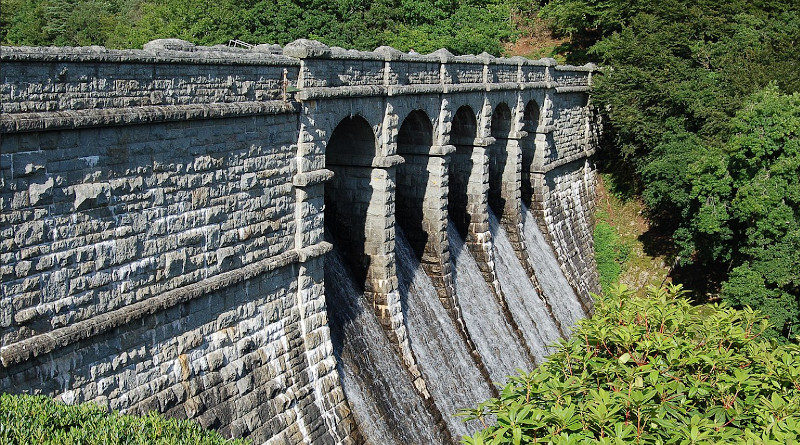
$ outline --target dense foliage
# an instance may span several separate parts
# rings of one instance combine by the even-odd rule
[[[405,51],[412,49],[424,53],[445,47],[455,53],[501,53],[503,42],[512,37],[509,3],[498,0],[389,0],[367,1],[339,0],[282,0],[278,1],[244,0],[2,0],[3,15],[0,19],[0,39],[4,44],[23,45],[101,45],[111,47],[139,47],[151,39],[172,37],[206,45],[226,43],[232,38],[248,42],[285,44],[298,38],[314,38],[331,45],[370,50],[382,45],[391,45]]]
[[[649,288],[646,296],[638,297],[624,287],[616,288],[597,299],[595,316],[579,323],[570,340],[564,341],[542,366],[532,372],[512,377],[498,398],[486,401],[465,415],[492,424],[464,441],[468,444],[533,443],[577,444],[586,443],[707,444],[737,442],[759,444],[796,443],[800,438],[800,348],[795,344],[781,345],[762,337],[769,323],[762,315],[748,308],[738,310],[723,304],[692,305],[684,296],[679,285],[662,288]]]
[[[709,261],[721,260],[733,266],[721,294],[732,303],[757,307],[789,336],[798,335],[790,329],[800,323],[800,188],[800,94],[781,95],[772,87],[755,97],[731,122],[732,135],[719,154],[703,158],[690,169],[689,175],[692,186],[690,197],[698,205],[689,226],[703,251],[709,252]]]
[[[679,277],[703,293],[722,295],[734,304],[749,304],[771,317],[775,328],[770,333],[788,338],[800,320],[800,236],[797,231],[800,213],[798,182],[798,149],[800,102],[794,93],[800,90],[800,3],[795,0],[553,0],[542,11],[558,31],[572,36],[567,48],[573,60],[592,58],[609,68],[597,78],[594,98],[605,111],[613,148],[603,155],[617,171],[635,171],[634,181],[657,228],[671,238]]]
[[[0,444],[43,444],[64,445],[68,444],[99,445],[131,444],[148,445],[244,445],[248,442],[240,440],[225,440],[218,433],[202,429],[198,424],[184,420],[168,419],[154,413],[141,417],[122,415],[115,412],[110,413],[94,404],[66,405],[46,397],[36,396],[1,394],[0,399]]]

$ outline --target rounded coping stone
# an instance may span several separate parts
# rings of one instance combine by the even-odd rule
[[[168,38],[166,39],[158,39],[148,42],[143,45],[143,50],[148,51],[168,50],[175,51],[195,51],[196,47],[193,43],[183,40],[175,38]]]
[[[328,46],[316,40],[304,39],[298,39],[286,45],[283,49],[283,54],[287,56],[298,58],[326,58],[330,56],[331,50]]]
[[[383,55],[373,52],[354,50],[356,49],[347,49],[335,46],[330,48],[330,59],[351,60],[384,60]]]
[[[330,47],[316,40],[298,39],[286,45],[282,50],[284,55],[296,58],[352,60],[376,60],[391,61],[456,63],[479,64],[557,66],[556,60],[551,58],[544,58],[535,60],[517,56],[510,58],[496,57],[486,52],[476,55],[464,55],[456,56],[446,49],[442,48],[426,55],[415,53],[406,53],[390,46],[381,46],[372,51],[361,51],[353,49],[346,49],[339,47]]]
[[[0,50],[0,59],[4,61],[48,62],[82,62],[143,63],[167,63],[225,65],[249,65],[298,66],[300,60],[282,55],[225,46],[212,47],[183,45],[179,39],[161,39],[144,44],[144,49],[108,49],[100,46],[80,47],[51,47],[3,46]]]
[[[399,60],[403,54],[402,52],[390,46],[380,46],[375,49],[374,52],[383,55],[385,61]]]
[[[444,48],[440,48],[429,55],[433,56],[437,56],[442,63],[446,63],[451,61],[452,59],[453,61],[454,56],[451,52]]]
[[[569,65],[570,64],[562,65],[557,65],[554,69],[561,71],[571,71],[590,72],[598,70],[598,66],[593,63],[587,63],[581,66]]]
[[[279,55],[283,54],[283,46],[276,44],[258,44],[253,47],[252,50],[258,52],[262,52],[266,53]]]
[[[279,64],[296,65],[300,59],[374,60],[389,61],[397,60],[410,62],[439,63],[485,64],[526,66],[551,66],[560,71],[594,72],[600,69],[592,62],[581,66],[567,65],[559,65],[554,58],[544,58],[535,60],[517,56],[510,58],[496,57],[484,52],[479,55],[465,55],[457,56],[443,48],[426,55],[405,53],[388,46],[381,46],[372,51],[361,51],[328,46],[316,40],[298,39],[282,47],[276,44],[259,44],[250,49],[246,48],[231,47],[226,45],[198,46],[182,39],[158,39],[144,44],[143,50],[129,49],[124,50],[108,49],[100,46],[78,47],[2,47],[2,60],[35,60],[91,61],[192,62],[200,63],[269,64]]]

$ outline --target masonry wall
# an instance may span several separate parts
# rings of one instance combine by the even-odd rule
[[[292,137],[297,120],[292,113],[278,115],[114,127],[6,135],[3,142],[4,180],[2,195],[9,237],[5,238],[2,288],[8,304],[3,305],[2,340],[7,344],[86,320],[175,289],[285,253],[293,248],[294,204],[288,179],[291,175]]]
[[[548,228],[547,232],[569,280],[576,289],[587,307],[593,306],[590,294],[599,292],[599,279],[594,258],[593,232],[594,188],[596,183],[594,166],[587,162],[575,162],[555,169],[545,174],[543,183],[544,205],[544,221]]]
[[[550,150],[544,153],[544,173],[539,182],[542,204],[541,218],[566,274],[587,307],[592,307],[590,293],[600,292],[599,279],[594,258],[593,231],[593,221],[596,177],[595,168],[590,158],[596,150],[598,134],[595,111],[589,105],[587,95],[566,92],[556,95],[553,101],[551,132],[544,137]],[[578,132],[570,129],[583,129]]]
[[[145,46],[145,50],[107,50],[99,47],[81,48],[58,48],[3,47],[2,100],[2,113],[45,112],[118,108],[140,106],[203,104],[274,100],[281,98],[283,69],[287,69],[289,79],[296,78],[299,63],[295,60],[265,51],[237,51],[233,49],[199,48],[185,42],[179,44],[168,41],[155,41]]]
[[[175,39],[149,42],[143,50],[112,51],[99,48],[3,48],[0,160],[0,391],[43,393],[71,403],[91,401],[136,414],[153,410],[196,420],[229,436],[247,436],[256,443],[344,443],[359,439],[340,385],[330,339],[324,291],[325,217],[347,229],[350,254],[362,265],[366,291],[423,399],[429,397],[409,344],[399,300],[394,253],[395,218],[403,211],[414,211],[410,234],[449,314],[460,325],[458,298],[453,293],[446,228],[448,217],[458,220],[488,282],[495,284],[488,217],[492,111],[503,102],[511,109],[507,161],[493,168],[498,196],[518,201],[520,170],[526,173],[538,217],[572,283],[585,295],[597,287],[591,239],[594,173],[590,158],[596,145],[595,118],[586,99],[593,67],[558,67],[553,60],[495,59],[488,56],[454,56],[442,50],[429,55],[408,55],[386,47],[369,53],[330,48],[313,41],[298,41],[286,47],[260,46],[250,50],[198,47]],[[368,151],[327,150],[337,124],[355,115],[365,121]],[[415,110],[431,120],[431,142],[408,141],[398,150],[400,120]],[[475,119],[477,133],[464,140],[450,140],[453,115],[463,105]],[[521,133],[522,107],[534,100],[542,105],[543,124],[534,136]],[[541,167],[522,169],[525,146],[543,153]],[[301,92],[284,97],[284,85],[298,86]],[[465,342],[475,348],[461,325]]]
[[[314,403],[314,387],[304,349],[299,310],[296,304],[297,267],[283,267],[255,278],[197,298],[124,325],[95,337],[70,344],[47,355],[33,359],[0,374],[0,384],[4,392],[30,392],[52,395],[67,403],[90,401],[135,415],[155,411],[174,417],[194,419],[207,428],[217,429],[225,436],[248,437],[254,442],[301,443],[308,438],[323,441],[333,441],[321,411]],[[339,381],[323,377],[320,390],[330,392]],[[334,370],[335,362],[329,358],[319,367],[327,374]]]
[[[299,63],[287,57],[256,53],[175,51],[162,47],[144,51],[115,51],[76,49],[3,48],[1,194],[2,216],[0,333],[2,337],[0,391],[45,393],[71,403],[91,401],[133,413],[156,411],[195,420],[230,437],[248,436],[256,442],[341,441],[349,436],[346,407],[331,351],[322,290],[322,243],[296,250],[296,218],[314,202],[297,206],[294,185],[298,107],[280,99],[284,68],[289,79],[295,78]]]

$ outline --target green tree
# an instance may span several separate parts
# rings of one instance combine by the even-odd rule
[[[541,10],[557,32],[570,38],[564,48],[573,62],[593,59],[606,67],[595,83],[594,99],[605,111],[609,150],[603,156],[620,160],[624,170],[636,172],[634,186],[645,202],[652,224],[671,236],[679,271],[674,278],[687,280],[703,294],[720,294],[737,304],[751,304],[775,319],[776,330],[787,334],[800,315],[795,233],[780,224],[796,224],[798,184],[777,173],[792,159],[789,127],[796,101],[785,96],[800,90],[800,3],[788,0],[632,0],[553,0]],[[770,118],[789,122],[781,128],[756,125],[749,113],[773,108]],[[772,130],[780,132],[772,145],[785,144],[784,151],[750,147]],[[768,92],[750,97],[765,88]]]
[[[732,266],[730,278],[723,285],[723,296],[736,304],[757,307],[770,317],[777,328],[787,336],[800,321],[800,94],[783,95],[773,86],[755,95],[731,122],[732,136],[717,156],[707,158],[695,165],[692,174],[692,198],[699,206],[691,222],[695,242],[710,261],[723,262]]]
[[[129,31],[129,16],[132,12],[131,4],[125,0],[43,0],[30,2],[22,0],[2,0],[3,21],[0,36],[3,42],[25,45],[44,45],[83,46],[97,44],[104,44],[110,46],[124,46],[126,42],[124,37]]]
[[[501,54],[504,42],[513,38],[510,5],[498,0],[481,1],[471,0],[336,0],[332,1],[314,0],[218,0],[1,0],[3,12],[1,37],[4,44],[27,45],[104,45],[110,47],[138,47],[155,38],[179,38],[203,45],[225,44],[232,38],[255,43],[273,43],[284,44],[299,38],[317,39],[329,45],[368,50],[384,45],[392,45],[404,51],[412,49],[424,53],[444,47],[457,54],[487,52],[497,55]]]

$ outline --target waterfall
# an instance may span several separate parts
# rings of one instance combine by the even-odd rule
[[[534,369],[534,365],[529,359],[524,347],[504,317],[502,308],[494,297],[477,264],[467,248],[451,219],[448,224],[448,235],[456,295],[465,325],[493,381],[501,384],[505,382],[508,376],[517,374],[518,368],[527,371]]]
[[[409,242],[404,233],[398,226],[396,236],[397,270],[399,281],[399,287],[410,343],[431,396],[442,415],[453,437],[457,438],[467,434],[472,434],[481,428],[479,421],[473,421],[468,424],[454,415],[461,409],[472,408],[480,402],[493,396],[490,389],[472,358],[466,343],[459,334],[457,328],[442,304],[432,282],[413,253]]]
[[[449,441],[415,388],[411,378],[347,266],[337,247],[325,258],[325,292],[334,352],[345,395],[359,429],[368,444],[435,444]],[[473,433],[481,427],[476,422],[466,423],[454,415],[461,409],[472,407],[491,396],[491,389],[483,377],[457,327],[440,301],[438,293],[416,257],[403,231],[397,226],[396,240],[397,270],[402,307],[410,344],[431,397],[453,439]],[[491,379],[500,384],[519,369],[530,370],[534,367],[524,346],[507,321],[500,303],[495,299],[482,273],[451,220],[448,226],[454,290],[465,326]],[[548,345],[560,339],[560,334],[543,301],[518,259],[506,232],[491,211],[489,220],[492,233],[495,271],[512,317],[519,327],[534,358],[539,362],[547,356]],[[564,326],[571,326],[584,315],[578,299],[562,273],[554,254],[528,210],[524,208],[523,220],[524,236],[530,260],[544,291],[550,298],[553,313]]]
[[[548,346],[558,341],[561,335],[555,322],[549,313],[544,302],[531,281],[526,271],[518,259],[506,232],[492,210],[489,209],[489,223],[493,239],[493,250],[496,275],[510,311],[535,359],[539,362],[543,362],[549,352]]]
[[[405,370],[372,309],[367,305],[339,251],[335,248],[325,258],[325,287],[327,308],[335,357],[346,397],[360,431],[368,444],[427,444],[446,443],[447,439],[438,431],[434,420],[416,391],[409,375]]]
[[[543,292],[549,302],[554,316],[565,330],[570,328],[586,315],[574,290],[566,278],[551,247],[540,230],[533,215],[528,207],[522,204],[523,235],[529,258]]]

